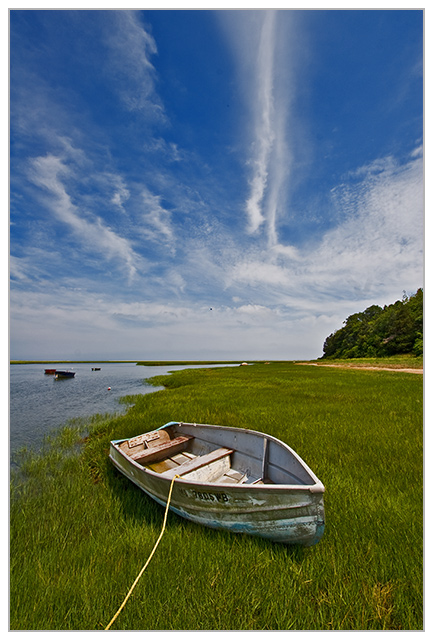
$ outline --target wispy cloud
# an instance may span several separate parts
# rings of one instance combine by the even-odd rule
[[[30,181],[42,190],[41,195],[48,208],[54,215],[56,219],[69,227],[75,238],[81,242],[83,249],[87,252],[97,252],[109,258],[120,262],[126,270],[130,280],[136,275],[139,257],[133,249],[130,242],[107,226],[102,219],[89,212],[80,211],[79,207],[74,203],[64,183],[72,176],[73,171],[61,158],[50,154],[32,159],[30,164],[29,175]]]
[[[292,19],[288,12],[271,10],[255,12],[226,14],[226,25],[241,74],[241,84],[244,88],[248,116],[244,124],[247,143],[246,163],[249,174],[249,193],[245,203],[247,218],[247,233],[254,235],[262,234],[269,248],[279,245],[278,225],[282,218],[287,216],[287,194],[290,188],[290,171],[292,154],[287,133],[290,122],[292,70],[295,61],[289,55],[292,30]],[[286,251],[292,251],[294,247],[288,246]]]
[[[277,299],[288,304],[293,300],[302,305],[308,305],[311,298],[357,300],[371,296],[380,297],[386,289],[393,296],[400,296],[404,287],[416,289],[420,284],[419,280],[423,251],[423,163],[420,157],[411,158],[401,165],[392,157],[374,161],[347,176],[347,180],[333,190],[334,215],[340,222],[320,238],[308,243],[294,254],[281,251],[274,254],[265,251],[247,257],[243,256],[232,268],[230,281],[233,285],[237,282],[253,286],[257,298],[269,299],[269,287],[274,288]]]
[[[156,72],[151,60],[157,53],[157,47],[154,39],[141,21],[138,12],[125,10],[108,12],[105,27],[105,42],[107,46],[108,54],[106,72],[112,79],[112,87],[129,111],[143,111],[157,118],[165,118],[163,106],[155,89],[156,77]]]
[[[9,264],[10,276],[12,280],[16,280],[24,282],[28,282],[29,280],[28,273],[30,266],[28,262],[25,258],[19,258],[15,256],[10,256]]]
[[[111,203],[117,206],[122,210],[124,210],[124,203],[130,198],[130,193],[126,186],[123,178],[115,174],[109,174],[107,177],[111,183],[113,188],[113,194],[111,199]]]
[[[143,217],[144,225],[140,232],[146,237],[148,237],[155,241],[161,241],[173,249],[172,245],[174,238],[171,222],[171,213],[161,205],[161,196],[152,194],[147,188],[142,188],[141,196],[143,203]]]
[[[263,203],[268,180],[270,159],[276,136],[275,132],[274,77],[275,12],[264,12],[264,17],[260,32],[256,66],[257,77],[257,83],[255,87],[254,132],[253,152],[251,162],[253,173],[251,180],[251,192],[246,204],[247,211],[249,218],[249,231],[255,233],[265,219],[263,212]]]

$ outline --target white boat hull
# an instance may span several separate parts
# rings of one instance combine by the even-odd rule
[[[204,457],[216,447],[230,447],[231,454],[175,479],[170,504],[171,511],[185,518],[208,527],[253,535],[284,543],[310,546],[319,542],[324,532],[324,520],[323,485],[295,452],[276,438],[255,431],[211,425],[199,425],[183,423],[170,423],[159,429],[171,429],[174,436],[184,435],[193,436],[185,451],[195,452],[195,456],[190,463],[183,463],[184,470],[197,464],[200,456]],[[159,472],[131,458],[125,440],[111,441],[110,457],[116,468],[159,504],[166,505],[171,481],[176,472],[181,472],[180,466]],[[229,480],[232,472],[243,478],[240,483]],[[217,477],[211,481],[204,480],[210,473]],[[261,477],[265,469],[266,477]]]

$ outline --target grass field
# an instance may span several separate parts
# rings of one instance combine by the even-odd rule
[[[20,472],[12,476],[10,515],[10,629],[102,630],[109,623],[148,557],[161,530],[164,511],[115,470],[107,459],[110,439],[132,436],[173,420],[222,424],[260,430],[282,439],[295,449],[325,484],[326,529],[322,541],[313,548],[289,547],[245,536],[210,530],[169,514],[166,531],[156,553],[112,629],[173,630],[417,630],[423,628],[423,381],[421,375],[274,363],[251,366],[181,371],[154,381],[167,389],[135,398],[127,414],[115,418],[96,416],[90,424],[72,423],[47,443],[42,454],[20,453]]]

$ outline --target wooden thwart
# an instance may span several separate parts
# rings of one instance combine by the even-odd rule
[[[135,453],[128,454],[134,461],[143,464],[148,464],[159,461],[178,453],[187,448],[188,442],[194,437],[189,435],[180,436],[162,444],[148,449],[141,450]]]
[[[190,473],[230,455],[233,451],[232,449],[220,448],[202,456],[198,456],[192,460],[184,463],[175,468],[166,471],[161,474],[165,477],[171,479],[176,475],[182,476]]]

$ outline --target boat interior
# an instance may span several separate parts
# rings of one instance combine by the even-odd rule
[[[193,481],[222,484],[314,484],[314,480],[300,467],[299,463],[274,443],[268,441],[265,437],[253,437],[246,429],[244,434],[233,435],[233,442],[228,445],[226,441],[218,442],[218,431],[210,432],[203,429],[191,436],[186,430],[188,425],[184,424],[178,430],[175,425],[161,428],[118,443],[120,450],[136,463],[169,479],[178,476]],[[270,463],[270,449],[273,454],[274,462]]]
[[[178,435],[170,428],[162,429],[144,434],[123,442],[118,446],[126,455],[139,464],[169,479],[177,475],[191,480],[204,482],[238,484],[265,484],[272,483],[270,479],[261,477],[261,474],[248,474],[249,469],[238,469],[233,466],[233,461],[235,450],[225,447],[219,447],[187,434]]]

